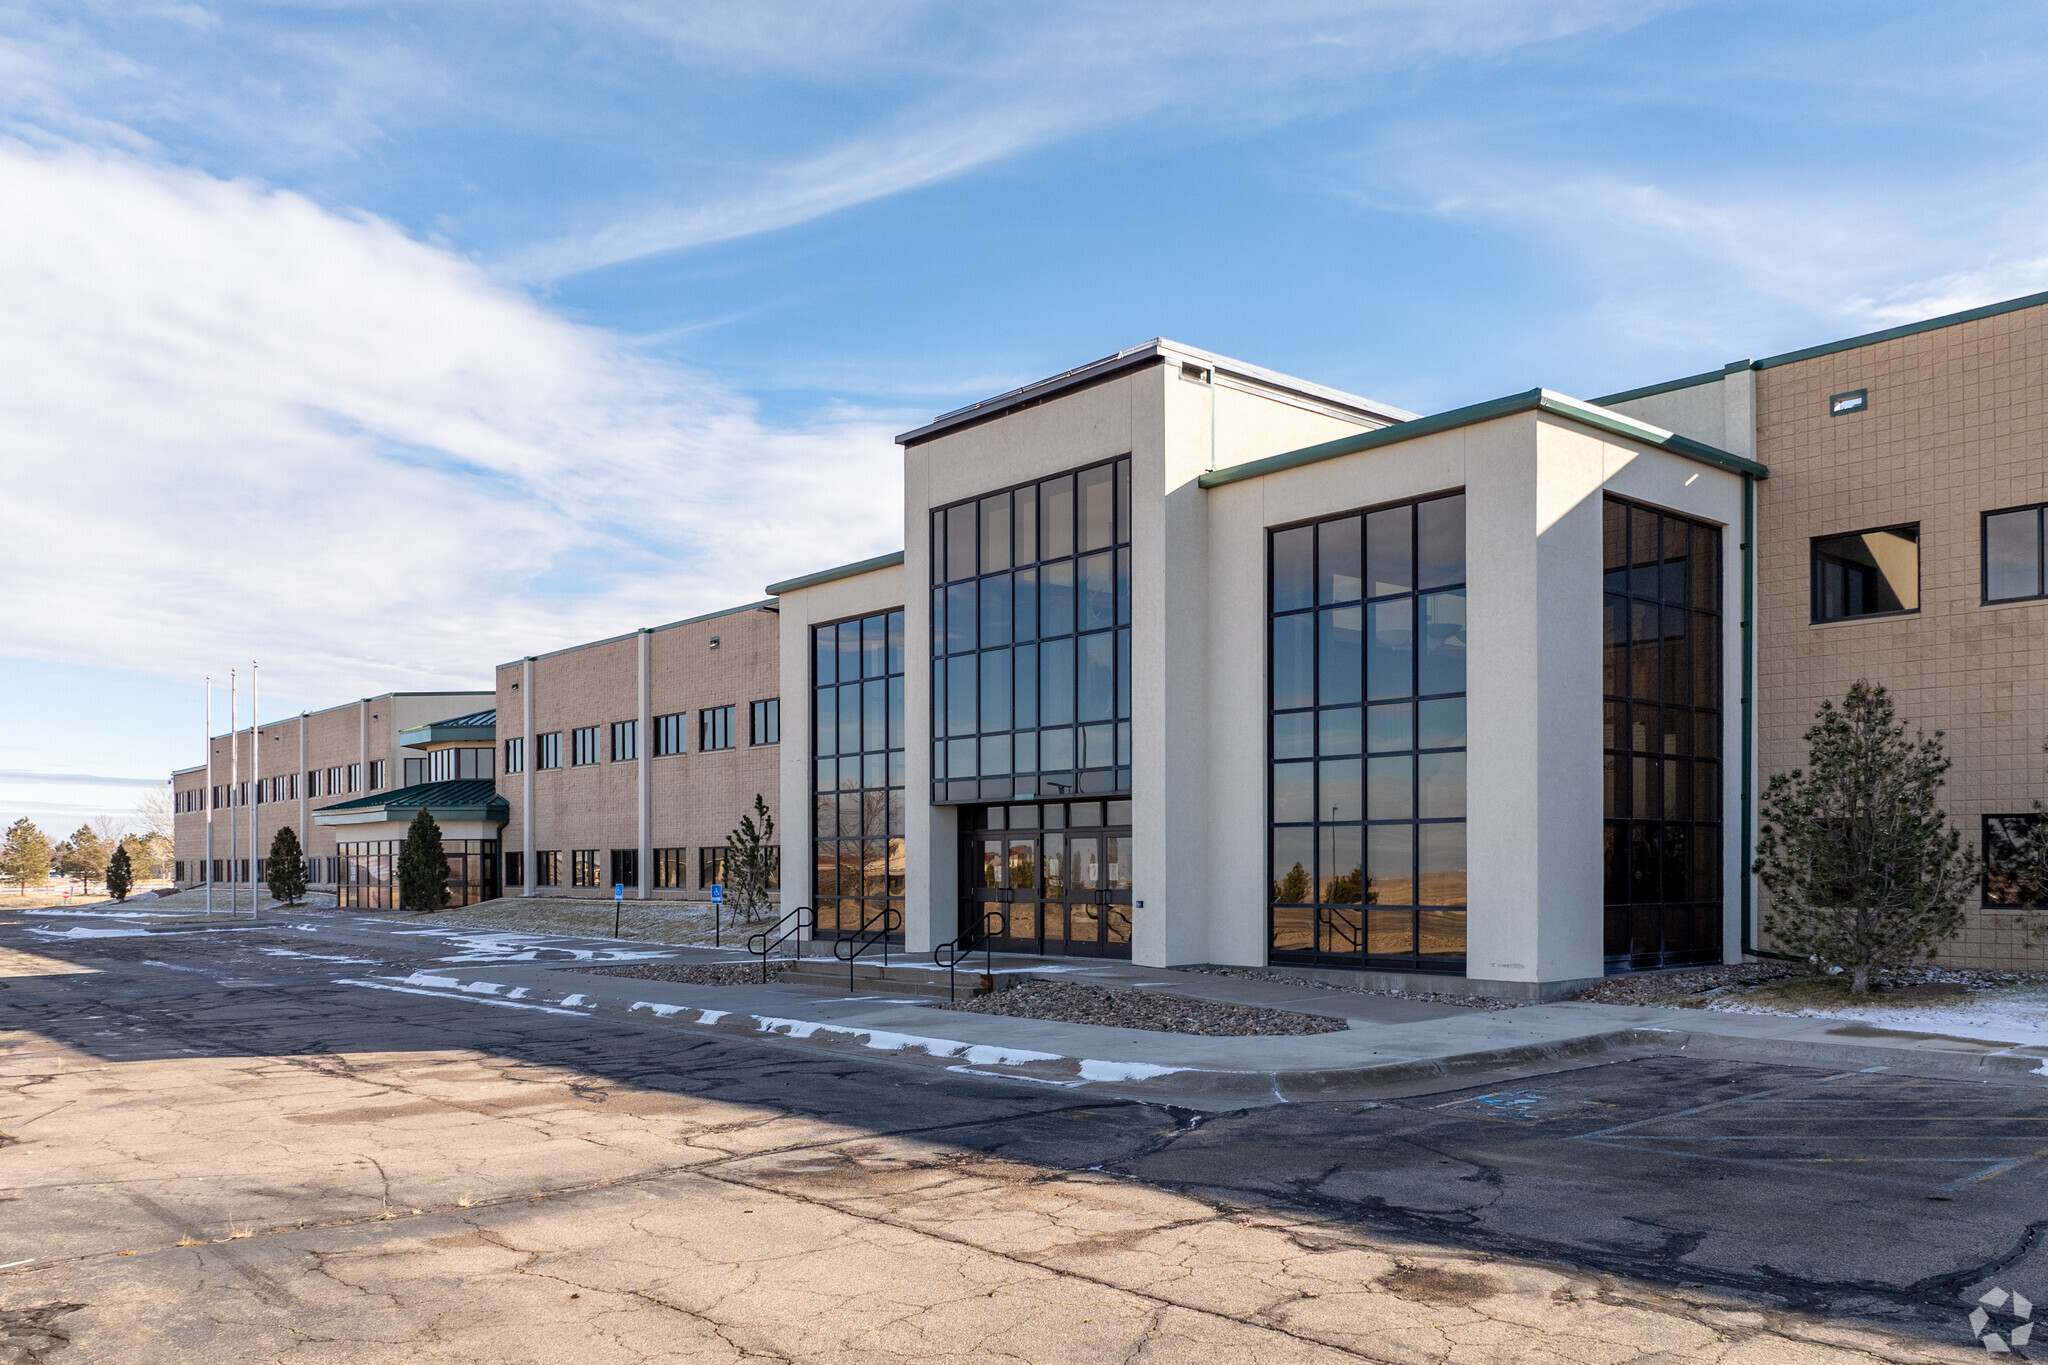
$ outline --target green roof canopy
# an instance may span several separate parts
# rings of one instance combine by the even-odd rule
[[[429,811],[437,822],[472,821],[502,824],[509,823],[509,803],[495,791],[495,783],[488,779],[463,779],[420,784],[370,795],[322,808],[314,813],[315,824],[336,825],[411,820],[421,808]]]

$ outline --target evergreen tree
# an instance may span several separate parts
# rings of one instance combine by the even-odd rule
[[[1949,765],[1938,733],[1907,738],[1886,689],[1861,679],[1851,687],[1840,708],[1824,700],[1808,733],[1809,765],[1772,778],[1764,795],[1754,870],[1773,897],[1764,918],[1765,930],[1783,947],[1820,964],[1851,970],[1853,992],[1867,992],[1872,970],[1936,955],[1940,943],[1960,932],[1965,896],[1979,883],[1980,863],[1935,803]]]
[[[778,851],[772,844],[774,823],[762,795],[757,792],[754,807],[759,823],[751,816],[743,816],[739,826],[728,835],[725,872],[726,901],[736,916],[749,920],[759,918],[768,905],[768,893],[778,880],[779,866]]]
[[[411,823],[399,857],[398,874],[401,908],[419,911],[434,911],[444,907],[448,899],[448,869],[440,828],[427,809],[422,808]]]
[[[279,828],[273,838],[266,865],[266,881],[273,898],[290,906],[296,906],[307,890],[307,872],[304,854],[294,829],[287,825]]]
[[[133,875],[130,857],[126,845],[117,845],[105,871],[106,886],[109,893],[117,902],[124,901],[133,884]]]
[[[58,859],[57,870],[66,876],[79,878],[89,893],[94,882],[104,876],[111,852],[89,825],[82,825],[62,846]]]
[[[26,817],[18,819],[7,831],[4,840],[0,840],[0,879],[15,882],[23,894],[29,880],[45,885],[51,872],[53,851],[47,837]]]

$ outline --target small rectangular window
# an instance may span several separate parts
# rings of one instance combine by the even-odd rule
[[[752,702],[751,710],[750,743],[757,746],[779,743],[779,697]]]
[[[725,862],[727,850],[724,846],[712,847],[699,848],[699,886],[703,888],[725,884]]]
[[[700,711],[700,752],[734,748],[734,732],[735,706],[708,708]]]
[[[360,763],[347,765],[346,774],[346,790],[350,793],[356,793],[362,791],[362,767]]]
[[[504,873],[502,890],[508,895],[516,888],[524,888],[524,852],[507,852],[504,856]]]
[[[505,771],[508,775],[519,774],[524,771],[524,737],[508,738],[504,743],[505,761]]]
[[[639,884],[638,849],[612,849],[610,853],[610,876],[606,886],[637,888]]]
[[[654,863],[655,889],[682,889],[688,886],[688,871],[687,850],[683,848],[658,848],[653,850]]]
[[[1871,616],[1909,613],[1919,610],[1919,527],[1915,524],[1813,539],[1812,544],[1812,620],[1817,623]]]
[[[576,887],[596,887],[598,883],[598,851],[594,849],[572,850],[572,885]]]
[[[632,761],[637,759],[637,720],[612,722],[610,737],[612,762]]]
[[[599,727],[594,725],[576,728],[572,733],[572,747],[571,766],[586,766],[599,762]]]
[[[2044,844],[2043,817],[2037,814],[1984,815],[1982,847],[1985,865],[1984,905],[1988,907],[2035,908],[2048,904],[2048,844]]]
[[[1830,416],[1840,416],[1865,411],[1868,406],[1867,388],[1831,395],[1829,401]]]
[[[658,716],[653,719],[654,735],[654,756],[658,757],[682,754],[687,751],[687,736],[688,714],[684,712]]]
[[[536,885],[543,886],[557,887],[561,885],[561,855],[559,851],[549,850],[536,852]]]
[[[404,785],[409,786],[421,784],[427,780],[428,760],[421,758],[406,758],[404,762]]]
[[[1986,603],[2023,600],[2044,596],[2043,533],[2043,507],[2038,505],[1983,514],[1983,599]]]

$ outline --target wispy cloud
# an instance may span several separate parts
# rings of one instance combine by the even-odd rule
[[[13,770],[0,770],[0,785],[23,783],[39,785],[83,785],[151,788],[164,785],[164,779],[122,777],[80,774],[44,773]]]
[[[502,658],[750,599],[772,578],[900,545],[898,415],[839,410],[794,427],[768,427],[739,396],[682,370],[654,364],[609,335],[559,320],[465,261],[367,216],[333,214],[296,195],[89,150],[43,151],[0,141],[0,298],[0,363],[11,377],[0,415],[12,530],[0,543],[0,632],[32,656],[195,676],[224,657],[259,657],[279,688],[316,696],[329,687],[475,685]]]

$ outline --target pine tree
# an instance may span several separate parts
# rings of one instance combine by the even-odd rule
[[[47,838],[28,818],[19,818],[7,831],[4,840],[0,842],[0,879],[15,882],[23,894],[29,880],[46,885],[52,866],[52,848]]]
[[[757,792],[754,807],[759,823],[751,816],[743,816],[739,826],[728,835],[725,873],[727,901],[736,915],[748,920],[758,918],[768,905],[768,893],[777,879],[779,851],[772,846],[774,823],[762,795]]]
[[[1807,736],[1809,765],[1772,778],[1764,795],[1754,870],[1772,896],[1764,927],[1779,945],[1818,964],[1849,969],[1855,993],[1867,992],[1872,970],[1936,956],[1940,943],[1961,931],[1964,899],[1978,883],[1981,865],[1935,803],[1950,763],[1943,753],[1941,732],[1908,738],[1885,688],[1859,679],[1838,708],[1824,700]]]
[[[266,881],[273,898],[290,906],[296,906],[307,890],[307,872],[304,854],[294,829],[287,825],[279,828],[273,838],[266,865]]]
[[[434,911],[444,907],[449,897],[447,885],[448,869],[440,828],[427,809],[422,808],[411,823],[399,858],[398,875],[400,894],[400,908],[418,911]]]
[[[94,882],[104,876],[110,856],[110,850],[89,825],[82,825],[61,847],[57,870],[66,876],[79,878],[89,893]]]
[[[131,861],[125,844],[116,847],[107,867],[105,875],[107,890],[116,902],[124,902],[133,884],[133,877]]]

